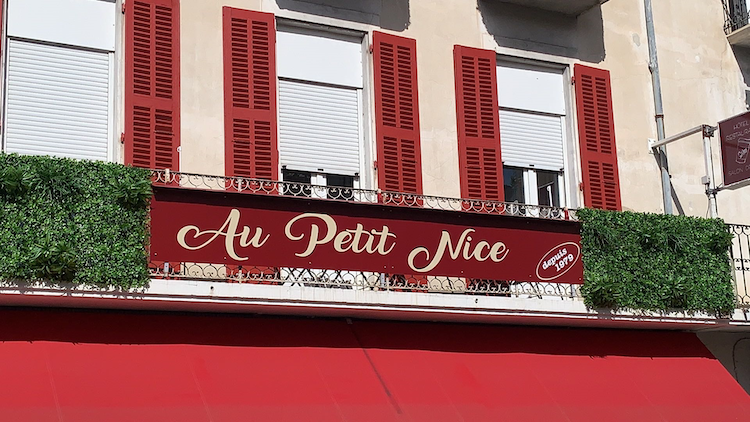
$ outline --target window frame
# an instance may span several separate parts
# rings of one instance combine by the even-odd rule
[[[344,87],[357,90],[358,114],[359,120],[358,124],[359,138],[358,146],[359,152],[359,172],[354,175],[354,188],[364,188],[371,189],[374,185],[375,175],[374,171],[375,143],[370,120],[374,118],[374,108],[371,104],[373,82],[371,74],[372,65],[369,50],[369,38],[367,33],[363,31],[297,20],[276,16],[276,32],[290,31],[316,36],[322,36],[337,39],[359,39],[362,62],[362,88]],[[306,172],[311,173],[311,185],[327,187],[327,175],[348,176],[335,173],[317,172],[295,169],[281,164],[282,153],[279,147],[279,180],[283,180],[284,170]],[[278,91],[278,81],[285,80],[302,83],[321,84],[335,87],[338,85],[280,76],[277,71],[276,79]],[[277,122],[280,121],[280,112],[279,95],[277,95]],[[312,196],[317,198],[314,188]],[[280,127],[277,123],[277,132],[280,132]],[[280,135],[277,142],[281,144]]]
[[[124,119],[124,99],[122,83],[124,70],[122,66],[125,47],[124,26],[124,14],[120,13],[124,0],[95,0],[107,3],[112,3],[114,10],[114,26],[113,30],[114,40],[113,50],[105,50],[98,48],[88,47],[8,35],[10,5],[8,0],[0,0],[0,76],[2,80],[0,84],[0,152],[7,152],[7,129],[9,52],[9,44],[11,39],[29,43],[47,45],[76,50],[88,51],[107,54],[107,58],[109,69],[108,80],[109,86],[107,98],[108,115],[107,122],[107,150],[104,162],[124,162],[124,149],[120,141]]]
[[[516,111],[534,114],[552,115],[559,116],[561,120],[563,163],[563,168],[559,170],[558,181],[560,187],[558,191],[560,207],[565,208],[574,208],[578,206],[578,196],[575,191],[580,183],[580,161],[577,146],[577,138],[574,133],[576,116],[574,84],[566,82],[572,81],[572,64],[566,63],[533,59],[506,54],[497,53],[497,67],[507,64],[525,69],[541,71],[553,71],[561,73],[563,83],[561,87],[565,110],[564,115],[503,107],[498,102],[497,107],[498,114],[503,110]],[[527,205],[538,205],[537,184],[536,171],[553,171],[546,169],[538,169],[530,167],[506,166],[504,159],[502,167],[519,168],[524,170],[524,197]],[[499,119],[501,149],[503,136],[503,120]],[[500,86],[498,82],[498,98],[501,98]]]
[[[558,195],[557,194],[558,205],[549,205],[556,207],[566,207],[566,196],[564,190],[564,171],[556,172],[550,170],[546,170],[523,167],[511,166],[503,166],[504,171],[505,169],[520,170],[522,173],[524,202],[518,202],[518,204],[540,206],[547,206],[545,205],[540,205],[538,190],[539,185],[538,172],[544,171],[550,173],[557,173]]]

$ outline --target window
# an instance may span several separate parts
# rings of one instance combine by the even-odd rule
[[[312,175],[310,172],[298,171],[283,169],[282,172],[282,179],[286,182],[291,182],[288,184],[284,185],[282,194],[289,196],[293,196],[312,197],[312,190],[310,185],[312,181]]]
[[[566,111],[562,69],[553,69],[508,62],[499,62],[497,68],[500,138],[503,166],[505,201],[534,205],[559,206],[565,205],[564,190],[565,125]]]
[[[8,0],[7,53],[7,88],[5,94],[4,150],[8,152],[101,160],[113,160],[113,116],[115,28],[116,9],[114,1],[88,0]]]
[[[359,187],[364,165],[363,131],[362,127],[363,97],[362,36],[347,32],[334,34],[313,29],[280,24],[277,34],[278,92],[278,134],[279,156],[284,181],[301,181],[315,185],[343,188]],[[325,196],[334,199],[352,198],[352,189],[328,189]],[[314,189],[305,191],[306,196],[316,196]]]
[[[353,191],[355,179],[353,176],[347,176],[292,170],[284,168],[282,171],[282,180],[289,183],[283,185],[283,194],[289,196],[317,197],[321,198],[345,200],[354,200],[354,191]]]
[[[504,166],[503,170],[505,201],[523,204],[531,204],[536,205],[560,207],[560,187],[563,183],[562,176],[562,172],[557,172],[542,170],[536,170]]]
[[[560,200],[560,187],[562,184],[562,174],[555,172],[539,170],[536,171],[537,191],[537,196],[536,200],[539,205],[559,207],[561,205]]]

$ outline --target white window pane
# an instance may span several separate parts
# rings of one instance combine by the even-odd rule
[[[536,171],[537,181],[537,190],[538,204],[541,205],[559,207],[560,205],[560,196],[559,173],[550,171]]]
[[[8,36],[90,48],[111,51],[115,50],[115,26],[116,8],[114,2],[94,0],[9,0],[8,19]]]
[[[363,88],[362,51],[361,41],[348,40],[304,34],[294,32],[278,31],[277,36],[277,65],[279,77],[324,83],[359,88]]]
[[[110,112],[109,93],[109,54],[104,52],[94,52],[14,40],[9,40],[6,123],[6,151],[32,155],[52,155],[64,157],[106,160],[109,143],[109,116]]]
[[[500,107],[563,115],[567,114],[565,108],[563,75],[562,71],[533,70],[524,68],[520,65],[510,64],[502,64],[497,66],[498,99]]]
[[[520,168],[504,167],[503,170],[504,194],[504,201],[509,202],[526,203],[525,185],[524,178],[524,170]]]

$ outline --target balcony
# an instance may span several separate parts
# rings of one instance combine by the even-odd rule
[[[746,0],[724,0],[725,21],[724,28],[728,40],[731,45],[741,47],[750,47],[750,26],[748,26],[750,14],[747,5]]]
[[[25,282],[7,281],[0,286],[1,305],[86,307],[313,315],[583,326],[622,326],[647,328],[710,329],[750,329],[750,226],[728,225],[733,244],[729,252],[733,265],[734,286],[725,291],[735,298],[729,313],[670,310],[659,311],[589,309],[583,276],[580,211],[529,205],[260,180],[161,171],[150,171],[154,194],[151,204],[149,262],[143,266],[145,287],[95,287],[83,279],[75,284],[59,280],[50,284],[38,275]],[[37,159],[44,166],[68,166],[71,179],[88,170],[91,192],[120,187],[116,174],[136,174],[148,184],[148,172],[108,164],[116,171],[101,178],[102,166],[86,169],[86,163],[48,162],[38,158],[24,158],[28,164]],[[36,188],[59,199],[68,183],[64,178],[48,182],[37,178],[40,184],[19,188],[28,194]],[[15,204],[23,203],[22,193],[15,187],[4,195]],[[95,262],[105,272],[118,262],[114,255],[109,265]],[[127,200],[130,216],[135,202]],[[660,241],[657,233],[645,241]],[[136,250],[144,242],[134,237]],[[39,257],[55,263],[54,256]],[[506,261],[507,249],[514,252]],[[117,273],[139,274],[138,270]]]
[[[498,2],[518,5],[541,10],[559,13],[571,16],[577,16],[585,12],[590,9],[600,5],[609,0],[502,0]]]
[[[228,302],[235,306],[269,312],[333,315],[353,315],[370,318],[396,318],[485,322],[561,324],[587,326],[625,326],[697,329],[717,328],[734,330],[750,328],[750,226],[726,225],[732,236],[732,246],[729,253],[733,266],[737,309],[728,319],[702,313],[603,311],[587,309],[580,283],[575,278],[551,281],[516,278],[495,279],[455,275],[442,275],[439,270],[420,275],[394,271],[348,270],[347,264],[302,268],[261,265],[227,265],[221,262],[208,263],[151,261],[149,269],[153,285],[166,295],[188,284],[190,294],[212,303]],[[258,200],[258,196],[287,196],[297,200],[332,203],[340,210],[352,205],[381,208],[378,213],[416,208],[424,219],[435,221],[429,214],[438,211],[441,221],[469,218],[473,215],[490,216],[499,227],[508,219],[532,226],[542,225],[545,232],[556,232],[556,224],[577,226],[577,214],[574,210],[510,203],[394,193],[348,188],[336,188],[295,183],[160,172],[152,173],[158,196],[158,186],[179,186],[178,190],[227,191],[248,195],[249,200]]]
[[[479,200],[473,200],[262,180],[155,171],[153,177],[155,196],[152,206],[152,260],[149,268],[152,278],[170,280],[208,280],[238,284],[255,284],[382,292],[453,293],[506,297],[526,295],[539,298],[550,295],[567,298],[576,297],[576,285],[581,282],[579,231],[574,212],[563,208]],[[540,255],[526,264],[534,265],[555,244],[573,243],[567,269],[541,278],[528,275],[535,270],[529,268],[518,274],[528,280],[495,280],[487,278],[503,265],[503,251],[513,245],[509,241],[493,244],[480,241],[482,230],[494,236],[509,235],[527,253]],[[209,253],[197,253],[192,260],[165,258],[178,248],[199,249],[191,241],[206,245],[207,233],[225,238],[225,247],[238,236],[239,226],[253,220],[262,221],[271,227],[265,232],[246,226],[245,244],[251,246],[250,234],[256,233],[256,249],[243,252],[219,248]],[[194,216],[200,211],[218,215],[222,221],[202,222],[206,227],[173,222],[178,209]],[[300,235],[292,234],[294,221],[303,215],[314,216],[309,240],[303,237],[304,228],[300,228]],[[260,244],[283,231],[294,241],[273,245],[265,256],[260,249]],[[420,250],[425,258],[422,266],[399,262],[409,250]],[[444,265],[422,245],[431,243],[449,260],[459,261],[462,265]],[[340,255],[322,256],[326,251],[311,253],[311,248],[328,247],[332,240]],[[191,235],[174,245],[172,232],[183,233],[177,226],[190,227]],[[295,259],[288,250],[307,245],[304,260]],[[528,245],[518,234],[549,243],[545,246]],[[492,270],[485,272],[478,268],[487,260],[494,261]],[[396,238],[419,238],[400,241],[411,245],[401,251],[396,242]],[[272,223],[278,218],[285,222],[294,215],[283,230]],[[368,253],[372,256],[351,264],[343,257],[358,258]],[[427,233],[426,222],[437,227],[437,233]],[[234,198],[222,209],[227,190]],[[357,227],[343,225],[354,218]],[[201,205],[192,212],[189,208],[193,203]],[[279,260],[283,250],[289,257]],[[425,269],[430,261],[434,264],[432,269]],[[161,241],[166,231],[168,241]],[[298,261],[301,267],[290,267]],[[332,230],[338,233],[334,241]]]
[[[261,265],[228,265],[221,263],[168,262],[151,260],[149,268],[152,279],[223,282],[233,284],[258,284],[268,286],[332,289],[359,292],[408,293],[444,293],[485,296],[571,299],[580,297],[579,284],[536,281],[511,281],[455,276],[435,275],[434,271],[422,275],[375,271],[341,269],[343,264],[334,268],[296,268]],[[250,195],[248,199],[271,195],[297,201],[309,199],[335,204],[337,208],[366,204],[371,207],[386,206],[377,212],[391,211],[395,213],[411,210],[419,212],[429,221],[447,221],[474,215],[502,217],[528,224],[560,224],[564,226],[563,233],[577,230],[575,212],[569,209],[534,205],[387,192],[353,188],[328,187],[298,183],[212,176],[193,174],[155,171],[153,180],[159,197],[159,186],[179,186],[180,190],[195,189],[201,191],[227,191]]]

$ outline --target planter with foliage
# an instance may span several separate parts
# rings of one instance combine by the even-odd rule
[[[581,234],[585,284],[581,288],[588,308],[599,308],[663,312],[675,310],[725,315],[735,310],[735,297],[728,251],[733,239],[722,220],[679,216],[581,209],[576,212],[582,224]]]
[[[146,245],[148,237],[147,219],[151,188],[149,171],[110,163],[8,154],[0,154],[0,280],[67,282],[105,287],[131,288],[145,286],[148,282]]]

